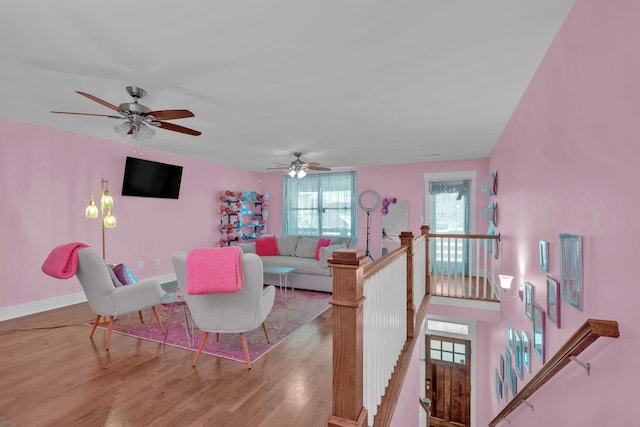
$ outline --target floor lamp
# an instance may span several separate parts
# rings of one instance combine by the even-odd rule
[[[102,257],[106,262],[105,239],[105,228],[116,228],[116,218],[112,215],[113,199],[108,190],[108,180],[101,178],[101,186],[100,190],[91,190],[90,194],[91,198],[90,202],[85,211],[85,217],[90,218],[97,219],[100,212],[101,226],[102,248]],[[99,212],[94,200],[94,193],[98,193],[101,195],[100,204],[100,210]],[[99,323],[108,323],[108,318],[102,317]]]
[[[105,228],[116,228],[116,218],[112,215],[113,199],[108,190],[108,180],[101,178],[101,186],[100,190],[91,190],[91,200],[85,211],[85,216],[88,218],[97,218],[99,213],[100,213],[101,223],[102,235],[102,255],[104,260],[106,261],[105,241]],[[100,202],[100,212],[98,210],[94,200],[94,193],[100,193],[101,197]]]

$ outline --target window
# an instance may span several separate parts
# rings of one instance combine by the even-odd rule
[[[435,320],[427,319],[427,327],[429,330],[448,333],[469,336],[469,325],[465,324],[443,321]]]
[[[473,230],[471,213],[474,209],[472,185],[475,178],[475,173],[469,172],[457,172],[459,173],[425,175],[426,192],[425,197],[425,211],[430,224],[432,233],[445,234],[469,234]],[[468,275],[469,264],[468,241],[454,239],[434,238],[431,242],[431,251],[433,255],[431,260],[430,271],[435,274]]]
[[[283,186],[283,234],[288,235],[311,235],[356,237],[356,194],[355,172],[337,172],[335,173],[310,174],[301,179],[285,176]]]
[[[458,234],[465,234],[469,232],[469,197],[471,180],[467,179],[462,179],[458,180],[453,180],[433,181],[429,182],[429,192],[431,196],[431,223],[435,233]]]
[[[432,338],[430,340],[430,358],[434,360],[465,365],[467,361],[466,353],[467,353],[465,344],[461,343]]]

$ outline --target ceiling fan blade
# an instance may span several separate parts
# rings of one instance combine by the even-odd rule
[[[196,136],[201,135],[201,132],[193,129],[170,123],[159,121],[159,127],[160,127],[164,129],[182,133],[191,135]]]
[[[307,162],[309,163],[304,163],[303,166],[307,167],[314,166],[318,166],[321,164],[317,162]]]
[[[106,115],[100,114],[85,113],[71,112],[55,111],[51,111],[51,113],[62,114],[81,115],[92,116],[105,117],[117,119],[123,119],[123,117],[121,116]]]
[[[76,90],[77,93],[90,99],[106,107],[116,111],[120,112],[124,111],[118,107],[110,103],[85,92],[77,91]]]
[[[287,170],[290,168],[288,167],[270,167],[266,169],[273,170]]]
[[[180,109],[176,110],[164,110],[152,111],[144,115],[149,117],[149,115],[154,116],[158,120],[169,120],[187,118],[194,117],[194,115],[191,111],[184,109]]]
[[[271,162],[274,164],[279,165],[285,167],[291,167],[289,166],[291,165],[282,163],[276,162]]]
[[[328,171],[332,170],[330,168],[315,166],[308,166],[307,169],[317,171]]]

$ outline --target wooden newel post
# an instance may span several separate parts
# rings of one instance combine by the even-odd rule
[[[425,280],[426,286],[425,292],[428,296],[430,293],[430,265],[429,261],[430,243],[429,239],[430,227],[429,225],[422,225],[421,228],[421,234],[426,236],[426,258],[425,262],[426,270],[425,268],[426,276]]]
[[[363,292],[363,273],[364,267],[369,261],[362,250],[351,250],[346,249],[335,251],[328,261],[332,269],[333,285],[332,307],[333,331],[333,353],[332,414],[328,421],[328,427],[367,427],[368,412],[363,405],[363,304],[365,298]]]
[[[414,338],[416,308],[415,307],[414,299],[413,264],[414,255],[413,250],[413,233],[408,231],[401,232],[399,237],[401,242],[401,246],[407,248],[406,280],[406,292],[407,338]]]

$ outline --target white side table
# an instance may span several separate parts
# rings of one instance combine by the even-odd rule
[[[277,274],[279,278],[279,285],[281,293],[284,295],[284,299],[286,299],[287,287],[290,286],[292,291],[292,296],[294,291],[294,287],[293,282],[289,279],[289,274],[297,269],[290,267],[288,267],[263,266],[263,273],[272,274]]]

